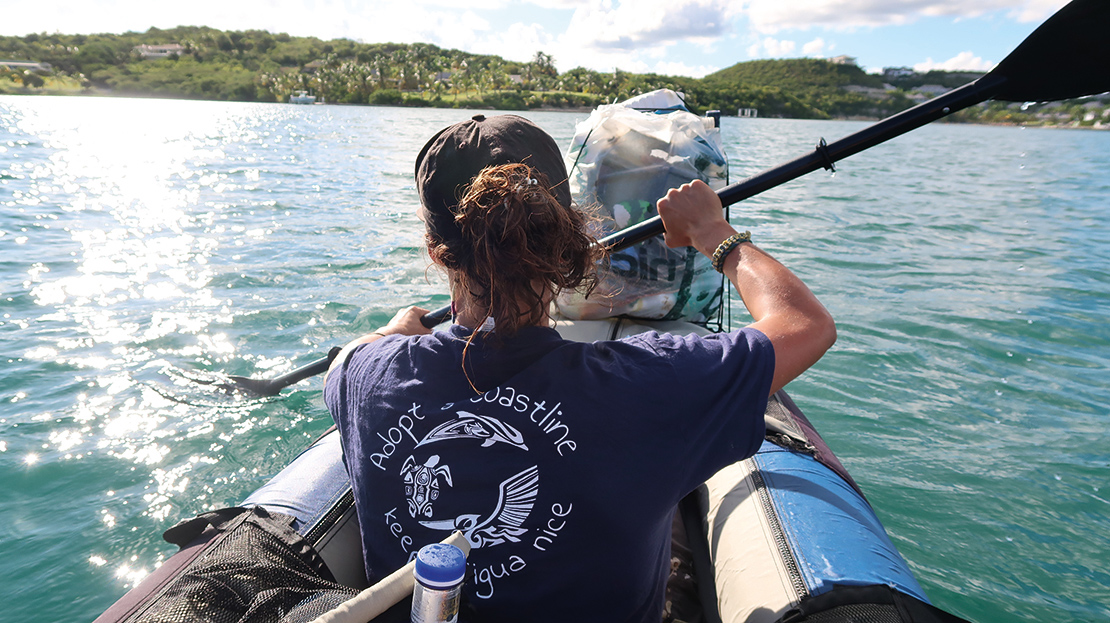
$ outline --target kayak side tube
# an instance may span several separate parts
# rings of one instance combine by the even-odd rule
[[[780,392],[770,400],[767,413],[768,437],[755,456],[727,467],[713,476],[700,491],[705,533],[713,570],[719,615],[722,622],[767,623],[817,621],[881,620],[929,623],[956,622],[964,620],[933,607],[862,493],[807,420],[785,394]]]
[[[787,394],[780,391],[769,399],[765,417],[767,437],[755,456],[722,469],[697,491],[698,507],[692,514],[703,516],[701,531],[689,534],[696,569],[712,569],[717,610],[713,613],[710,587],[703,587],[702,600],[708,621],[763,623],[804,621],[813,613],[824,623],[870,620],[930,623],[962,620],[933,607],[850,474]],[[705,329],[680,322],[642,321],[618,318],[605,322],[560,322],[562,336],[577,340],[614,339],[649,330],[707,334]],[[872,618],[856,619],[861,612],[869,613]]]
[[[338,430],[334,426],[265,485],[248,496],[242,503],[243,507],[261,506],[271,512],[293,516],[293,528],[315,547],[337,582],[359,590],[368,587],[362,556],[362,545],[351,485],[345,467]]]
[[[832,590],[837,585],[888,585],[925,602],[927,598],[866,501],[854,489],[814,459],[766,441],[756,456],[724,468],[707,482],[707,530],[722,621],[774,622],[807,598]]]

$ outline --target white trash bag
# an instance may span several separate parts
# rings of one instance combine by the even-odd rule
[[[567,157],[571,191],[578,206],[596,211],[602,218],[599,231],[591,232],[599,238],[657,215],[655,204],[670,189],[699,178],[717,190],[727,184],[727,161],[720,139],[720,131],[710,118],[699,117],[687,111],[678,94],[665,88],[623,102],[598,107],[587,120],[579,124]],[[706,322],[719,311],[724,283],[707,258],[692,248],[668,249],[660,236],[612,254],[609,262],[599,266],[599,285],[588,299],[576,292],[563,293],[555,301],[560,314],[570,319],[593,319],[625,315],[638,318]]]

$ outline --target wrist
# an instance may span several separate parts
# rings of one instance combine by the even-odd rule
[[[706,227],[691,237],[694,247],[705,256],[712,259],[714,253],[722,242],[731,236],[737,233],[736,229],[724,220],[711,226]]]
[[[742,244],[751,242],[751,234],[749,230],[742,233],[736,233],[723,240],[714,251],[711,257],[712,266],[717,272],[724,273],[724,267],[728,257],[738,247]]]

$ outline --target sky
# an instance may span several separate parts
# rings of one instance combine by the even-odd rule
[[[469,0],[358,1],[354,0],[187,0],[180,2],[153,2],[149,0],[42,0],[22,2],[11,1],[1,10],[0,35],[116,33],[188,25],[231,30],[257,29],[325,39],[346,38],[368,43],[426,43],[519,61],[531,60],[538,50],[552,56],[560,73],[576,67],[699,77],[741,62],[755,59],[852,56],[863,69],[876,73],[885,67],[958,70],[989,70],[1067,0]]]

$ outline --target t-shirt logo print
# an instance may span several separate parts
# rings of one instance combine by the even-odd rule
[[[432,517],[432,503],[439,497],[440,477],[449,486],[453,486],[450,469],[447,465],[438,466],[440,455],[432,455],[422,464],[418,464],[411,454],[406,460],[401,472],[405,486],[405,491],[410,515],[415,518],[419,515]]]
[[[509,444],[527,451],[528,447],[524,444],[523,435],[515,428],[492,417],[474,414],[464,411],[457,411],[457,418],[448,421],[436,427],[423,438],[415,447],[418,447],[443,440],[467,438],[482,440],[482,447],[488,447],[499,442]]]
[[[432,455],[422,465],[410,454],[401,471],[410,515],[414,518],[427,517],[418,523],[435,530],[461,531],[474,548],[486,547],[508,542],[519,542],[528,529],[522,527],[534,507],[539,491],[539,469],[534,464],[500,482],[497,504],[486,513],[463,513],[452,519],[433,520],[432,502],[438,498],[440,485],[454,486],[449,465],[439,465],[440,455]],[[519,430],[495,418],[458,410],[455,418],[433,429],[415,447],[443,441],[458,439],[473,439],[482,441],[481,447],[488,447],[498,443],[504,443],[528,452],[528,448]]]

